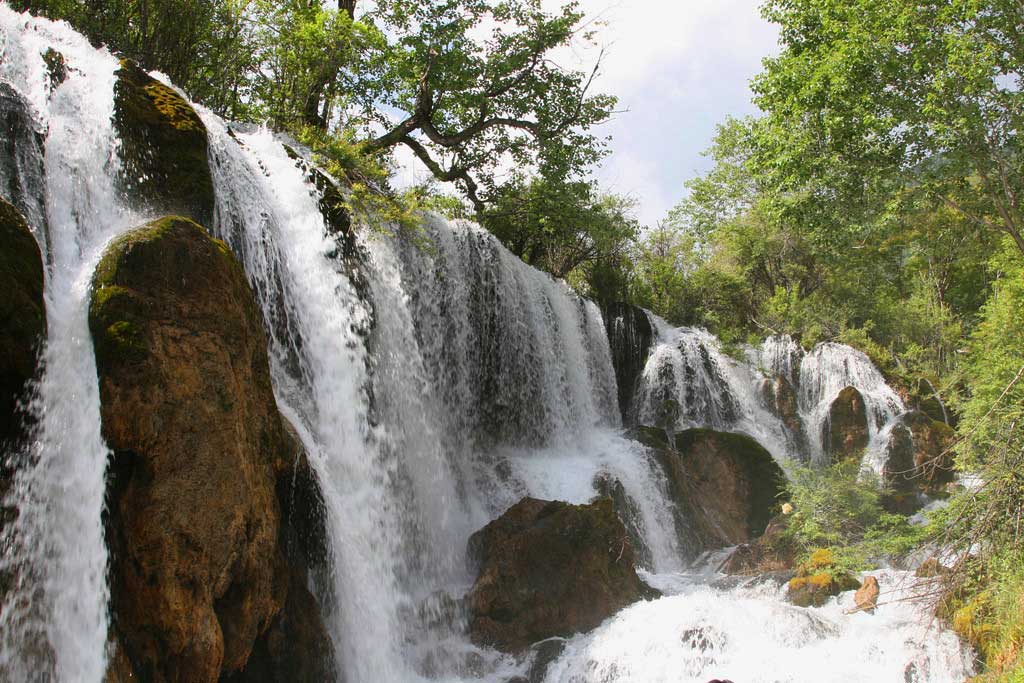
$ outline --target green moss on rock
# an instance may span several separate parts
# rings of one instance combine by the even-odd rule
[[[129,198],[145,208],[162,213],[180,213],[209,226],[213,218],[214,202],[213,182],[208,162],[208,138],[205,126],[188,102],[173,89],[152,78],[131,61],[123,59],[115,88],[114,126],[121,140],[120,153],[123,165],[122,186]]]
[[[839,569],[836,565],[832,551],[828,549],[817,549],[811,553],[807,561],[798,566],[796,574],[787,584],[787,597],[790,602],[800,607],[819,607],[824,605],[829,599],[843,592],[860,588],[861,584],[850,574]]]

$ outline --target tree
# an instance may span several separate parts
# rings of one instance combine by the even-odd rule
[[[625,282],[616,272],[626,267],[626,254],[639,230],[639,225],[633,216],[634,202],[626,198],[601,192],[594,183],[581,181],[569,182],[536,177],[506,187],[480,217],[482,224],[498,237],[508,249],[528,263],[549,272],[560,279],[575,276],[577,286],[601,298],[620,298]]]
[[[768,115],[756,126],[759,172],[779,193],[800,193],[803,201],[792,205],[803,224],[823,230],[816,236],[843,244],[869,237],[873,220],[896,194],[911,191],[941,202],[984,230],[1008,234],[1024,255],[1020,194],[1024,187],[1024,168],[1018,136],[1024,108],[1022,73],[1024,42],[1020,3],[1014,0],[767,0],[763,15],[780,26],[783,53],[765,61],[765,71],[753,82],[757,103]]]
[[[512,189],[523,183],[523,169],[560,181],[573,181],[602,156],[603,141],[587,131],[609,117],[616,98],[589,92],[601,61],[589,73],[562,68],[551,58],[554,49],[569,43],[581,32],[581,15],[572,2],[553,14],[543,10],[541,0],[448,0],[430,3],[409,3],[398,0],[382,0],[362,18],[390,37],[371,60],[373,77],[364,80],[355,95],[365,114],[385,130],[363,143],[364,152],[372,154],[404,144],[439,180],[456,183],[481,215],[487,203],[496,199],[506,182]],[[397,123],[383,111],[400,112]]]

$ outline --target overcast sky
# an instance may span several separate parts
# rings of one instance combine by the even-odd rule
[[[625,111],[597,130],[600,134],[612,136],[611,153],[596,174],[604,188],[638,199],[638,216],[644,225],[653,226],[684,196],[684,182],[708,169],[709,164],[701,154],[710,144],[717,124],[730,115],[738,116],[755,112],[748,83],[760,71],[761,59],[777,51],[775,27],[762,20],[759,11],[760,0],[580,0],[580,7],[597,31],[596,46],[577,45],[556,55],[559,63],[590,71],[601,47],[605,49],[603,68],[594,90],[619,96],[619,108]],[[399,184],[407,184],[429,173],[403,148],[398,155],[404,168]],[[543,0],[553,10],[566,0]]]

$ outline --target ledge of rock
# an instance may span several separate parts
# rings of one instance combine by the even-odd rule
[[[768,409],[780,419],[786,427],[788,444],[794,453],[806,459],[810,451],[804,423],[799,411],[797,392],[790,381],[782,375],[777,375],[771,379],[766,379],[762,388],[764,402]]]
[[[116,75],[114,127],[121,140],[120,152],[123,165],[122,182],[127,196],[145,199],[144,208],[155,213],[177,213],[191,218],[203,225],[212,225],[215,198],[208,158],[208,138],[205,126],[188,102],[172,88],[152,78],[133,62],[124,59]]]
[[[470,636],[477,642],[511,653],[524,652],[531,644],[553,637],[589,631],[627,605],[658,594],[637,577],[632,545],[610,499],[601,499],[587,506],[525,498],[470,538],[469,554],[480,566],[478,577],[468,596]]]
[[[688,512],[690,522],[698,531],[704,549],[747,543],[764,532],[779,503],[779,497],[785,489],[785,475],[769,452],[753,439],[745,435],[704,429],[691,429],[675,434],[670,441],[663,430],[645,427],[632,430],[633,437],[653,449],[668,478],[670,491],[679,506]]]
[[[114,454],[108,486],[107,536],[111,554],[111,598],[114,630],[136,677],[156,681],[212,681],[244,667],[257,640],[281,613],[295,583],[282,551],[282,529],[275,474],[287,471],[296,454],[273,398],[262,319],[241,267],[224,244],[209,237],[200,226],[184,218],[168,217],[143,226],[112,242],[94,273],[89,319],[99,374],[103,433]]]
[[[823,442],[827,454],[837,461],[860,456],[869,443],[869,426],[865,400],[860,392],[851,385],[842,389],[829,408],[828,418],[823,428]]]

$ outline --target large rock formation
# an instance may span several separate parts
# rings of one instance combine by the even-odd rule
[[[142,203],[143,208],[152,212],[180,214],[191,218],[203,225],[212,225],[215,199],[212,178],[208,162],[208,140],[206,128],[192,107],[175,90],[152,78],[131,61],[125,59],[116,75],[114,127],[121,141],[120,152],[123,166],[122,183],[127,196]]]
[[[0,298],[0,445],[18,440],[21,434],[22,420],[17,408],[27,383],[35,375],[38,347],[46,333],[46,318],[43,294],[44,276],[40,250],[22,215],[9,203],[0,198],[0,291],[4,292]]]
[[[769,452],[749,436],[706,429],[691,429],[675,434],[671,440],[660,430],[640,427],[632,432],[637,439],[653,449],[668,478],[670,491],[679,508],[687,513],[688,524],[696,529],[703,549],[746,543],[762,534],[778,505],[785,483],[784,474]]]
[[[725,574],[746,575],[789,572],[794,569],[801,547],[787,534],[788,518],[782,514],[771,520],[762,535],[754,541],[739,545],[722,563],[718,569]]]
[[[268,627],[276,623],[287,634],[292,621],[282,624],[282,613],[309,611],[303,568],[289,570],[282,549],[285,535],[274,476],[289,477],[300,458],[277,410],[271,386],[265,338],[261,318],[242,269],[226,246],[186,219],[170,216],[133,231],[112,242],[96,269],[89,315],[100,382],[103,434],[114,453],[108,492],[107,534],[111,553],[111,598],[115,633],[137,677],[154,681],[211,681],[244,668],[261,634],[271,656]]]
[[[860,456],[869,443],[869,425],[865,400],[860,392],[851,385],[842,389],[830,406],[828,418],[823,427],[823,443],[827,454],[835,461]]]
[[[618,402],[624,424],[635,424],[635,419],[633,401],[636,390],[652,347],[656,340],[656,333],[647,314],[643,309],[619,302],[605,304],[602,311],[618,388]]]
[[[533,643],[556,636],[566,636],[593,629],[605,619],[631,603],[655,593],[636,574],[633,549],[622,524],[615,514],[611,499],[602,499],[587,506],[525,498],[471,537],[469,543],[470,557],[481,566],[477,579],[467,597],[470,617],[470,633],[475,641],[512,653],[522,652]]]

